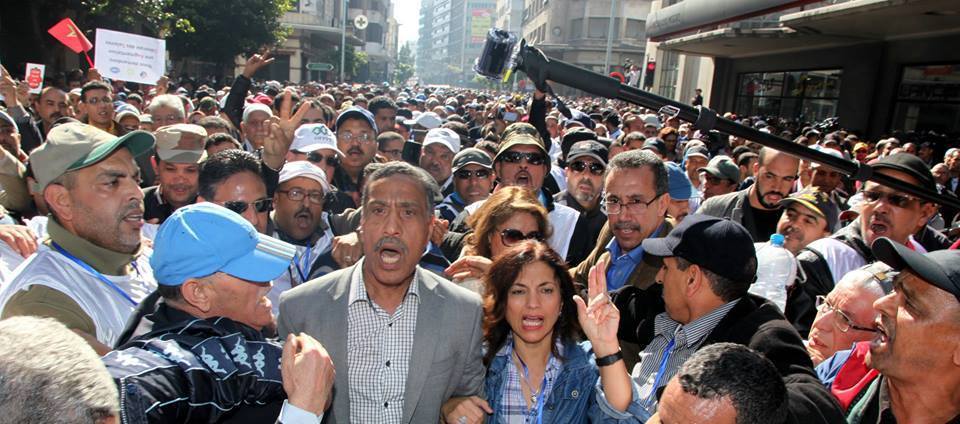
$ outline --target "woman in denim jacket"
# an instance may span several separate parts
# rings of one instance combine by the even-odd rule
[[[597,403],[599,372],[590,341],[577,342],[582,338],[573,282],[562,259],[543,242],[527,241],[516,246],[494,262],[485,277],[486,292],[484,301],[485,317],[483,327],[486,350],[484,361],[488,368],[485,384],[486,400],[478,397],[453,398],[444,405],[443,416],[447,423],[475,423],[479,422],[500,423],[578,423],[607,421]],[[583,318],[596,327],[596,316],[588,316],[584,305]],[[601,316],[615,325],[619,320]]]

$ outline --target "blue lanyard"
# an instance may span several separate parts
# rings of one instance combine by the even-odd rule
[[[652,400],[655,398],[657,389],[658,388],[666,370],[667,364],[672,353],[676,338],[675,337],[669,341],[669,342],[665,349],[666,351],[663,356],[659,365],[658,372],[657,372],[651,392],[646,401],[647,404],[651,404]]]
[[[67,251],[54,241],[51,241],[51,246],[61,254],[97,278],[119,294],[129,302],[130,302],[133,307],[137,307],[138,303],[129,295],[125,291],[89,265],[84,262]],[[139,270],[133,261],[131,264],[139,275]]]
[[[294,265],[296,268],[301,279],[300,283],[306,282],[310,269],[310,258],[313,245],[308,245],[304,253],[301,257],[294,261]]]
[[[534,407],[537,411],[536,420],[536,424],[541,424],[544,404],[544,393],[546,388],[547,380],[547,371],[545,367],[543,378],[538,396]],[[523,360],[514,349],[514,353],[518,360],[521,364],[524,376],[524,380],[527,381],[527,385],[532,389],[529,383],[529,375],[528,368]],[[552,352],[546,363],[549,365],[549,359],[552,358]]]

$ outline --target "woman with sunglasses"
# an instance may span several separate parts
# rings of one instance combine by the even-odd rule
[[[467,223],[474,232],[467,236],[465,246],[458,260],[445,270],[446,274],[456,282],[479,293],[483,293],[482,279],[492,263],[509,248],[524,240],[531,239],[542,241],[549,237],[549,225],[547,211],[530,191],[520,187],[511,186],[499,189],[486,200],[483,205],[468,218]]]
[[[578,312],[573,282],[563,261],[545,242],[526,240],[510,249],[493,262],[485,278],[484,315],[483,332],[485,351],[483,361],[487,368],[484,388],[486,397],[453,398],[444,404],[441,413],[447,423],[514,423],[586,423],[590,417],[596,423],[602,415],[595,391],[600,373],[590,342],[582,342],[580,319],[594,328],[601,324],[614,338],[619,320],[615,308],[600,309],[595,305]],[[591,281],[595,289],[605,283],[594,275]],[[609,365],[622,367],[622,361],[615,359]]]
[[[817,313],[812,325],[807,343],[807,348],[815,367],[838,351],[848,349],[856,342],[870,340],[876,337],[875,320],[877,314],[872,305],[878,299],[892,291],[892,279],[895,274],[889,267],[880,261],[846,273],[826,296],[817,296],[815,301]]]

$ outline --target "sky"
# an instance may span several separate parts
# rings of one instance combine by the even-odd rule
[[[394,11],[395,17],[400,25],[399,30],[399,45],[401,46],[408,41],[415,42],[418,37],[418,26],[420,6],[421,0],[394,0]]]

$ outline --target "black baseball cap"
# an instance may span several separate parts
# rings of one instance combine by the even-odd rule
[[[730,220],[699,214],[686,216],[665,238],[652,238],[642,241],[642,248],[646,254],[664,257],[670,256],[679,257],[715,273],[739,282],[753,282],[756,277],[756,266],[751,271],[743,266],[756,256],[753,239],[747,230],[740,224]]]
[[[641,149],[644,150],[653,150],[661,156],[665,156],[667,153],[667,149],[664,141],[657,137],[652,137],[646,139]]]
[[[875,171],[881,169],[890,169],[903,172],[914,177],[918,182],[920,186],[932,191],[936,191],[936,183],[929,168],[919,157],[909,153],[897,153],[882,158],[870,165]]]
[[[839,220],[839,209],[827,193],[814,186],[808,186],[802,190],[794,193],[780,201],[779,205],[785,208],[790,204],[797,203],[805,207],[826,220],[827,226],[826,230],[831,232],[835,231]]]
[[[917,252],[906,246],[893,241],[886,237],[880,237],[872,244],[872,250],[876,258],[898,271],[909,269],[921,279],[937,287],[954,295],[960,302],[960,250],[938,250],[923,254]]]
[[[606,167],[609,153],[608,149],[602,144],[596,141],[588,140],[575,143],[570,149],[569,153],[567,155],[567,161],[568,163],[579,157],[587,156],[596,159]]]
[[[570,150],[573,145],[579,142],[589,140],[597,141],[598,137],[595,132],[587,128],[581,127],[576,127],[565,131],[561,139],[561,158],[567,158]]]

